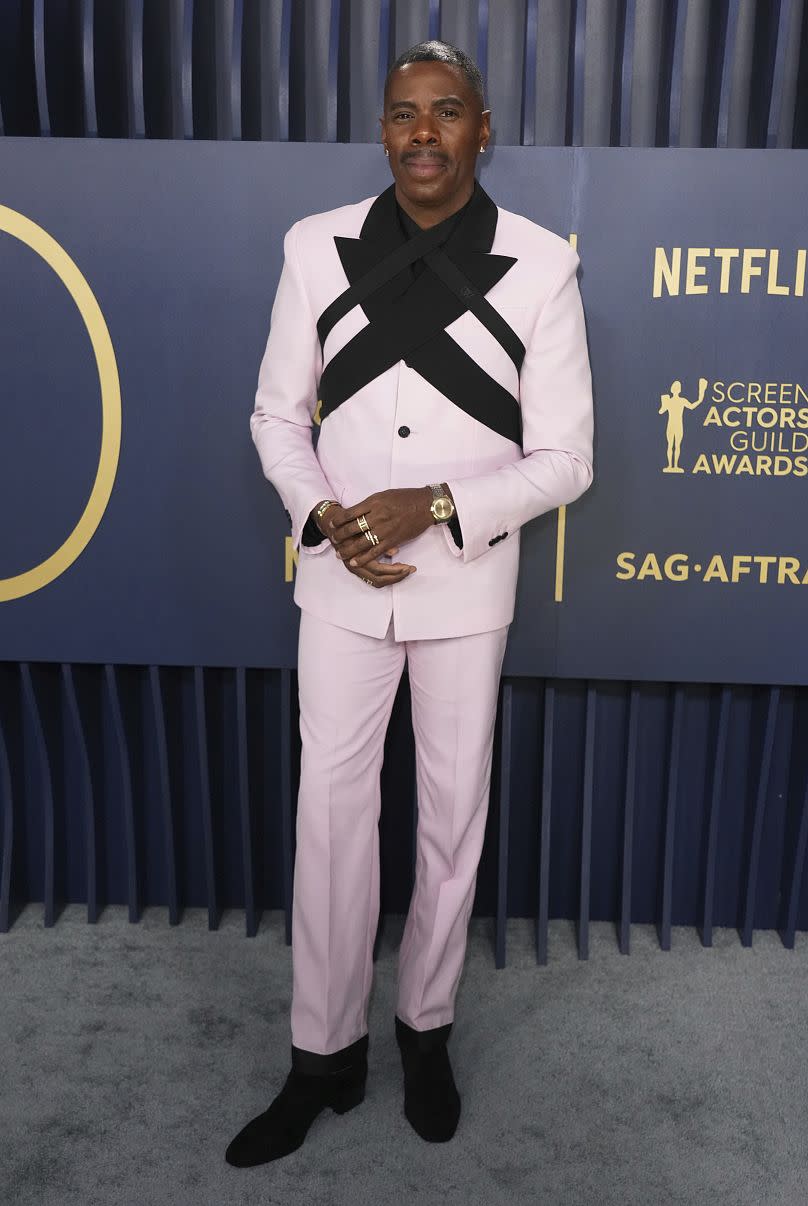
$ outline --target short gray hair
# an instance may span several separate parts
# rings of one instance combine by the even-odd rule
[[[388,71],[384,86],[384,95],[387,96],[390,80],[395,71],[408,64],[418,62],[440,62],[456,68],[461,71],[484,109],[484,83],[482,73],[473,59],[463,51],[451,44],[438,40],[428,40],[415,45],[407,50],[399,56]]]

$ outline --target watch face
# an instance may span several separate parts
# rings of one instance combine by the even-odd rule
[[[448,521],[452,516],[454,512],[454,505],[448,497],[444,496],[434,500],[431,509],[434,516],[440,522]]]

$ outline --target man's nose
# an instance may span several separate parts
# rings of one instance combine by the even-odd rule
[[[431,115],[424,115],[416,123],[411,136],[412,143],[419,146],[426,145],[437,145],[440,141],[439,129],[434,119]]]

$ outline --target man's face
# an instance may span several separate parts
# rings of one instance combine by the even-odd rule
[[[428,61],[408,64],[394,72],[389,82],[381,124],[383,142],[388,150],[390,167],[396,183],[396,195],[405,210],[423,226],[434,224],[459,209],[472,194],[477,153],[490,137],[489,113],[482,111],[480,101],[462,71],[445,63]]]

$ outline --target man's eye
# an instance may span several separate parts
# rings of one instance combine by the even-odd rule
[[[406,118],[411,116],[411,114],[404,112],[399,112],[394,115],[394,120],[397,120],[401,118]]]
[[[457,110],[452,109],[446,109],[441,112],[441,116],[448,116],[453,117],[458,116]]]

